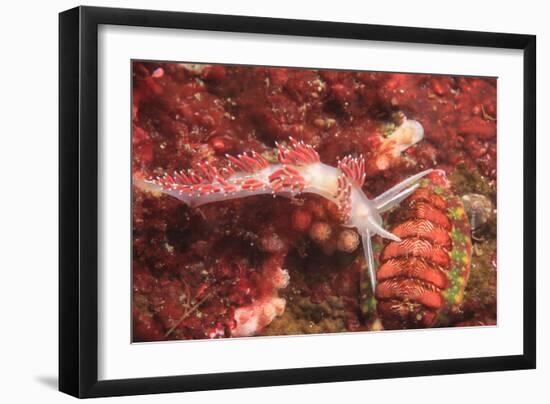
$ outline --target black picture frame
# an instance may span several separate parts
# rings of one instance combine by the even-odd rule
[[[536,365],[536,201],[535,121],[536,117],[536,36],[528,35],[403,27],[329,22],[143,10],[78,7],[59,14],[59,182],[59,390],[77,397],[96,397],[313,383],[526,369],[533,369]],[[343,366],[288,369],[98,381],[98,88],[98,28],[100,24],[201,30],[349,39],[516,49],[522,50],[524,63],[523,126],[524,155],[523,160],[524,178],[523,281],[523,351],[521,355]]]

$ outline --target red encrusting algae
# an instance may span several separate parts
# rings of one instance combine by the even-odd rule
[[[441,168],[451,174],[458,165],[480,172],[496,187],[496,79],[299,69],[137,62],[133,64],[133,177],[149,178],[207,163],[221,171],[227,155],[255,152],[268,162],[275,162],[275,142],[285,142],[291,136],[314,147],[323,161],[334,166],[346,155],[364,156],[367,164],[364,192],[373,197],[423,168]],[[308,311],[337,299],[343,325],[326,329],[332,332],[370,329],[361,311],[358,293],[364,262],[360,249],[338,249],[338,237],[344,231],[341,214],[333,203],[313,195],[301,196],[291,202],[260,195],[192,209],[171,198],[133,189],[133,333],[135,341],[228,337],[267,333],[285,323],[283,298],[286,302],[286,313],[307,302]],[[413,230],[400,228],[401,238],[414,237],[448,249],[445,215],[437,215],[441,208],[437,197],[415,193],[421,204],[408,219],[417,221]],[[401,124],[404,115],[423,124],[424,140],[403,152],[402,158],[388,160],[381,147],[390,132]],[[415,276],[427,285],[450,289],[438,269],[419,266]],[[428,287],[420,302],[430,308],[421,324],[436,324],[436,313],[431,310],[439,304]],[[390,268],[390,263],[405,258],[397,256],[386,261],[378,271],[379,283],[392,277],[399,270]],[[320,221],[328,226],[326,241],[319,243],[310,238],[312,227]],[[286,325],[287,332],[312,332],[294,322]],[[464,324],[471,320],[462,314],[455,317]],[[288,287],[282,279],[287,271],[291,278]],[[453,324],[452,312],[441,324]],[[387,301],[378,304],[378,311],[383,311]],[[400,276],[413,276],[405,270]],[[438,225],[433,230],[426,223]]]

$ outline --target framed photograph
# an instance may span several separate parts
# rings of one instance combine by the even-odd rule
[[[157,11],[80,7],[60,13],[60,334],[59,389],[78,398],[477,372],[535,368],[535,315],[535,36],[525,35]]]

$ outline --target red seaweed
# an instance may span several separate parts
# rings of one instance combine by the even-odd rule
[[[276,160],[276,144],[292,137],[314,147],[322,161],[335,167],[340,163],[353,175],[356,171],[352,161],[341,161],[347,155],[365,157],[367,175],[356,179],[371,198],[422,169],[438,168],[452,174],[459,166],[479,173],[496,188],[496,80],[487,78],[302,69],[145,62],[133,62],[132,133],[134,178],[149,178],[207,163],[221,170],[227,154],[255,153],[270,163]],[[364,310],[360,285],[365,265],[360,247],[337,246],[344,229],[337,205],[311,194],[288,201],[262,195],[192,209],[169,197],[152,194],[133,187],[133,340],[138,341],[230,337],[236,328],[235,311],[246,306],[256,311],[254,304],[279,297],[287,300],[285,312],[257,334],[350,331],[372,329]],[[379,313],[392,310],[401,313],[397,328],[442,325],[493,324],[497,316],[473,299],[460,306],[467,276],[459,271],[451,277],[455,239],[448,240],[457,222],[447,212],[440,195],[419,189],[410,200],[415,205],[392,213],[396,221],[394,230],[403,239],[417,239],[425,242],[413,258],[397,253],[380,264],[377,280],[381,283],[399,278],[401,294],[392,287],[378,289],[383,297],[376,306]],[[403,153],[403,158],[389,160],[385,169],[371,162],[380,157],[380,148],[389,132],[402,123],[403,116],[421,122],[426,138]],[[282,289],[281,270],[287,270],[291,283]],[[450,267],[444,263],[441,251],[449,251]],[[404,266],[402,260],[417,261],[418,265]],[[285,158],[309,158],[306,153]]]

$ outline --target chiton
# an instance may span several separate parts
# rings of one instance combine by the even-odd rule
[[[470,235],[470,225],[461,199],[453,194],[443,171],[437,170],[421,181],[418,189],[400,205],[398,209],[388,215],[387,222],[392,233],[399,237],[401,241],[385,241],[378,245],[378,252],[377,256],[379,265],[376,276],[377,284],[375,292],[377,313],[385,329],[397,329],[442,326],[449,324],[453,314],[458,311],[462,302],[470,270],[472,245]]]

